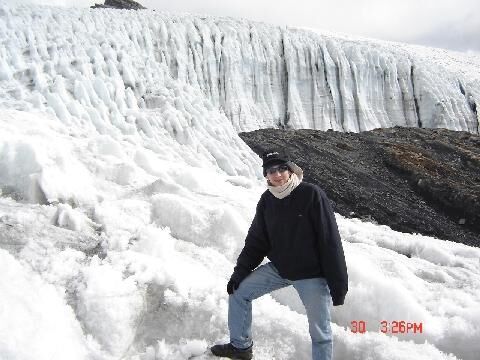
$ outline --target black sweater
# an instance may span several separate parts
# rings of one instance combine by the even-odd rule
[[[327,196],[317,185],[301,182],[290,195],[282,199],[275,198],[268,190],[263,193],[257,205],[256,212],[245,241],[245,245],[239,256],[231,279],[238,284],[267,257],[278,270],[282,277],[291,280],[296,280],[319,277],[325,277],[329,286],[334,305],[342,305],[348,289],[348,275],[341,241],[334,215]]]

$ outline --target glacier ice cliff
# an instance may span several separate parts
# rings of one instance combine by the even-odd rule
[[[479,62],[475,81],[452,69],[448,70],[419,49],[415,51],[385,43],[347,40],[318,34],[304,30],[275,27],[244,21],[188,17],[180,20],[166,19],[162,20],[160,35],[155,37],[155,47],[160,50],[160,60],[168,64],[173,74],[192,84],[199,86],[227,115],[239,131],[266,127],[328,129],[356,132],[375,128],[392,126],[439,127],[477,132],[479,119],[476,109],[480,99]]]
[[[165,70],[174,78],[198,88],[228,117],[237,131],[248,131],[260,128],[303,128],[357,132],[380,127],[405,126],[409,127],[442,128],[479,133],[480,85],[480,58],[457,53],[393,43],[320,34],[313,31],[280,27],[228,18],[168,14],[147,10],[138,12],[122,10],[57,9],[53,13],[48,7],[36,12],[24,7],[13,8],[3,5],[0,11],[0,53],[0,81],[11,81],[10,91],[22,93],[25,103],[13,107],[51,107],[57,114],[76,115],[78,109],[64,108],[52,97],[58,87],[65,86],[63,100],[79,98],[79,93],[106,93],[136,101],[140,107],[155,107],[161,99],[158,92]],[[104,84],[82,85],[75,74],[86,76],[104,72]],[[10,93],[6,91],[2,95],[2,102],[8,102]],[[116,111],[107,107],[101,117]],[[15,86],[16,80],[29,86]],[[31,90],[37,90],[38,94],[30,96]],[[115,113],[125,116],[124,110]]]

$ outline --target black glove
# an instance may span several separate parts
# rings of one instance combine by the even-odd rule
[[[229,282],[227,284],[227,291],[229,295],[232,295],[236,289],[238,289],[239,286],[242,281],[249,275],[251,271],[245,269],[244,267],[237,265],[234,269],[234,271],[230,278]]]
[[[330,288],[331,297],[332,297],[333,306],[339,306],[344,304],[344,302],[348,289],[348,287],[343,287],[337,288],[337,289],[334,287]]]
[[[237,288],[238,290],[239,285],[236,281],[232,280],[230,280],[227,284],[227,293],[230,295],[232,295]]]
[[[333,306],[339,306],[344,304],[344,302],[345,296],[341,296],[337,297],[334,297],[332,298]]]

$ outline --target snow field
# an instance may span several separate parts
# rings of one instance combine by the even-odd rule
[[[63,298],[54,287],[43,280],[40,275],[21,265],[14,257],[4,250],[0,249],[0,261],[2,273],[0,284],[2,291],[2,296],[0,300],[0,312],[2,323],[0,330],[0,352],[2,359],[25,359],[32,358],[32,354],[39,359],[59,358],[88,359],[89,338],[85,337],[71,307],[67,306]]]
[[[70,205],[59,200],[43,205],[33,205],[32,212],[23,214],[26,202],[38,203],[13,182],[9,183],[10,194],[17,194],[16,200],[4,199],[2,220],[19,231],[6,230],[8,226],[2,227],[2,239],[11,238],[4,247],[17,256],[18,261],[42,276],[44,282],[68,290],[68,302],[64,307],[74,309],[76,318],[87,337],[96,345],[82,348],[85,353],[93,351],[97,358],[141,357],[185,358],[198,352],[198,342],[210,344],[225,337],[227,304],[224,287],[243,242],[258,197],[263,189],[262,184],[239,176],[233,177],[221,172],[209,162],[179,166],[177,157],[162,158],[162,154],[172,152],[173,141],[167,143],[158,156],[152,151],[130,151],[108,136],[102,135],[95,140],[71,137],[69,157],[75,155],[94,185],[96,202],[83,204],[75,196]],[[372,351],[370,346],[351,347],[357,337],[363,336],[369,344],[377,344],[374,359],[388,359],[384,347],[396,349],[398,358],[408,358],[416,354],[425,358],[447,358],[439,350],[459,354],[461,358],[473,358],[476,351],[473,339],[478,333],[477,314],[479,274],[477,249],[423,237],[396,233],[384,227],[338,217],[351,280],[349,297],[344,307],[334,308],[333,321],[341,327],[335,327],[336,351],[360,357]],[[266,359],[272,356],[307,359],[309,347],[305,318],[295,296],[274,296],[283,306],[268,296],[255,304],[255,328],[257,355]],[[53,129],[38,133],[33,125],[42,115],[11,111],[8,124],[17,121],[18,138],[28,145],[40,138],[50,144],[63,137]],[[113,157],[117,159],[128,153],[136,154],[132,167],[139,176],[133,184],[125,185],[109,175],[112,169],[107,160],[98,166],[98,158]],[[395,319],[423,323],[424,334],[395,335],[403,341],[379,333],[378,321]],[[347,329],[353,319],[367,322],[367,334],[353,334]],[[83,248],[71,250],[75,237],[83,239]],[[21,177],[27,178],[38,168],[26,167]],[[38,159],[43,150],[38,155],[32,150],[32,157]],[[29,349],[30,337],[23,346]],[[71,242],[64,236],[71,233]]]
[[[209,344],[225,337],[227,305],[224,286],[234,259],[225,257],[213,246],[200,246],[172,237],[168,229],[159,229],[153,224],[136,233],[128,250],[121,251],[113,250],[107,252],[108,256],[102,260],[95,256],[89,259],[80,251],[39,248],[33,239],[28,242],[29,251],[23,249],[18,262],[28,264],[45,279],[44,286],[50,282],[61,288],[70,288],[70,306],[62,305],[67,309],[75,309],[77,319],[86,333],[101,344],[103,352],[94,346],[96,358],[114,358],[136,356],[142,359],[185,359],[198,352],[199,344]],[[361,256],[350,250],[355,241],[344,242],[351,276],[351,292],[344,307],[334,309],[333,321],[341,326],[348,326],[351,319],[362,319],[371,324],[379,314],[407,319],[406,313],[413,314],[412,321],[418,321],[419,305],[413,301],[401,303],[410,296],[426,301],[425,295],[431,296],[431,308],[423,312],[424,329],[429,329],[434,322],[439,299],[432,295],[436,291],[444,296],[449,295],[445,289],[408,289],[406,280],[399,278],[406,269],[386,273],[382,267],[367,272],[365,266],[359,270],[355,265],[359,257],[362,264],[388,263],[389,259],[380,248],[372,249]],[[295,311],[295,304],[281,305],[268,296],[256,302],[254,307],[256,347],[259,358],[292,358],[307,359],[309,350],[306,317]],[[364,334],[354,334],[342,327],[334,326],[336,356],[352,358],[399,359],[415,358],[424,359],[455,359],[442,354],[432,343],[438,335],[427,332],[422,338],[410,337],[410,342],[398,341],[396,337],[387,337],[374,328]],[[369,224],[355,223],[348,229],[359,233],[371,231]],[[375,308],[361,309],[377,297],[381,299]],[[407,257],[388,250],[396,262]],[[460,312],[456,319],[467,322],[468,317]],[[24,339],[26,348],[30,350],[31,338]],[[475,304],[475,293],[472,288],[470,303]],[[384,233],[386,229],[380,229],[372,238]],[[456,335],[452,333],[445,336],[446,340]],[[41,253],[43,260],[37,264],[37,260]],[[395,286],[399,288],[395,293],[390,293]],[[128,223],[129,217],[124,214],[123,219]],[[359,272],[369,279],[359,278]],[[6,205],[15,201],[5,199]],[[361,290],[370,286],[370,292]],[[461,290],[461,296],[465,298],[465,291]],[[45,243],[55,243],[52,238]],[[30,284],[23,290],[29,292]],[[440,267],[439,273],[447,272]],[[419,240],[412,236],[413,243]],[[425,339],[431,344],[422,344]],[[43,305],[38,303],[39,312]]]
[[[419,235],[397,233],[384,226],[377,226],[357,220],[347,220],[338,216],[342,238],[348,243],[347,252],[354,252],[349,263],[351,270],[353,286],[358,286],[358,291],[368,295],[370,302],[357,302],[351,297],[346,301],[355,301],[355,305],[350,308],[349,319],[357,315],[368,323],[377,324],[383,320],[399,319],[408,322],[422,322],[424,333],[396,335],[400,338],[411,339],[418,343],[427,341],[446,353],[450,352],[463,359],[474,358],[480,349],[474,341],[480,330],[478,305],[480,301],[479,283],[480,275],[480,250],[448,241],[441,241]],[[343,313],[344,307],[337,314],[342,317]]]

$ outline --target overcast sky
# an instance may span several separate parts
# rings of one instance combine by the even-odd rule
[[[480,53],[480,0],[293,0],[289,1],[273,0],[139,0],[145,7],[172,12],[184,12],[239,17],[275,24],[314,28],[360,36],[440,47],[461,51],[474,51]],[[85,5],[92,4],[96,0],[9,0],[13,2],[22,2],[29,1],[54,4],[64,4]],[[105,0],[97,0],[99,4]]]

